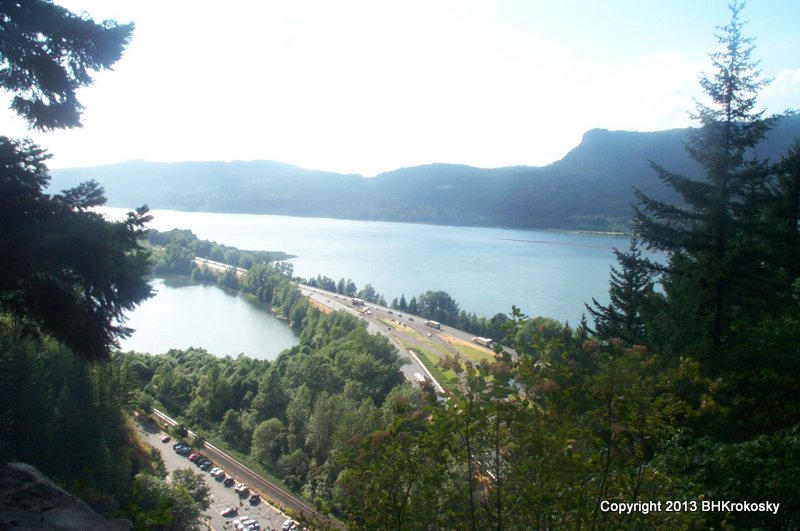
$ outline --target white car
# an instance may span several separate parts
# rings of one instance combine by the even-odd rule
[[[246,516],[239,519],[233,520],[232,524],[237,530],[241,531],[250,527],[255,523],[258,522],[254,519]]]

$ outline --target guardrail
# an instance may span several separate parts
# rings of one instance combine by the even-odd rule
[[[346,529],[287,491],[264,478],[218,448],[205,441],[204,448],[209,457],[229,473],[235,476],[240,480],[261,491],[265,494],[267,499],[295,511],[309,515],[331,526]],[[153,413],[167,423],[174,426],[179,423],[159,410],[154,408]],[[188,430],[189,435],[194,437],[192,431]]]

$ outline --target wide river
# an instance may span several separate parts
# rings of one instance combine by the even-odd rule
[[[404,294],[407,300],[427,290],[447,291],[465,311],[489,318],[498,312],[509,313],[513,304],[529,315],[550,317],[577,325],[584,310],[584,303],[594,298],[606,303],[610,266],[616,264],[612,248],[627,249],[627,238],[553,231],[539,231],[460,227],[262,215],[199,213],[154,210],[150,227],[159,230],[190,229],[199,237],[243,249],[282,251],[298,256],[291,260],[296,275],[307,278],[321,274],[335,279],[351,278],[360,289],[369,282],[389,301]],[[213,288],[168,288],[161,284],[158,295],[133,312],[129,325],[139,331],[122,346],[130,349],[140,335],[157,335],[136,324],[141,314],[152,313],[157,323],[166,313],[190,322],[192,346],[205,346],[219,354],[243,352],[260,357],[275,357],[256,345],[215,347],[200,338],[200,330],[224,338],[223,345],[232,345],[234,337],[241,337],[248,324],[224,302],[229,295]],[[124,209],[106,208],[109,217],[118,217]],[[241,300],[245,312],[261,312]],[[197,312],[209,316],[208,324],[201,324]],[[167,338],[177,347],[188,343]],[[273,336],[275,331],[267,330],[265,334]]]

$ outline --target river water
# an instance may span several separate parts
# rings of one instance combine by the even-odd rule
[[[577,325],[584,310],[584,303],[594,298],[606,303],[610,266],[615,264],[613,248],[627,249],[627,238],[556,231],[537,231],[443,226],[280,216],[167,211],[155,210],[150,227],[159,230],[190,229],[199,237],[243,249],[281,251],[297,255],[291,261],[295,274],[307,278],[321,274],[335,279],[351,278],[359,288],[370,282],[388,301],[403,295],[408,299],[427,290],[447,291],[465,311],[489,318],[498,312],[509,313],[513,304],[529,315],[550,317]],[[185,303],[171,298],[172,312],[188,311],[188,305],[196,305],[224,320],[224,313],[231,311],[213,294],[215,287],[196,293],[178,287],[178,292],[187,294]],[[130,324],[134,329],[140,313],[161,311],[162,304],[167,304],[166,290],[135,311]],[[222,334],[227,341],[244,334],[238,327],[236,332]],[[120,216],[124,209],[106,208],[108,217]],[[239,347],[226,347],[225,353],[234,353]],[[251,346],[240,350],[247,353],[257,348]]]

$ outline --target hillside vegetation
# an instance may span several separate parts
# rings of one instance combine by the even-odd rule
[[[475,226],[601,230],[629,230],[632,214],[633,186],[656,199],[673,201],[678,198],[661,184],[649,161],[655,161],[677,172],[695,178],[702,174],[696,163],[689,158],[684,147],[691,129],[654,132],[630,132],[596,129],[585,133],[582,143],[557,162],[544,167],[516,167],[485,169],[453,164],[434,164],[395,170],[370,178],[304,169],[272,161],[198,162],[168,163],[133,161],[91,168],[53,170],[51,189],[60,190],[94,178],[106,191],[111,207],[149,204],[150,208],[215,212],[269,214]],[[754,152],[776,163],[800,134],[800,117],[783,118]]]

